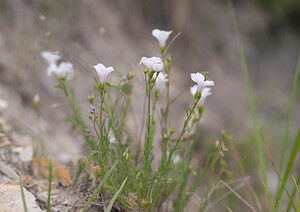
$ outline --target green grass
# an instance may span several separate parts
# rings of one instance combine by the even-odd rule
[[[106,209],[106,212],[110,212],[114,203],[115,202],[117,198],[120,194],[128,178],[125,178],[125,179],[119,189],[114,195],[112,199]]]
[[[48,171],[49,170],[48,185],[48,192],[47,207],[47,212],[50,212],[51,202],[50,204],[51,199],[51,195],[52,183],[52,163],[50,159],[49,164],[49,165],[48,169],[49,167]]]
[[[281,200],[282,192],[283,194],[283,189],[285,189],[285,184],[286,184],[291,172],[293,164],[294,164],[296,157],[297,154],[299,150],[300,146],[300,129],[299,129],[295,140],[288,160],[284,174],[283,179],[281,182],[281,185],[279,190],[277,191],[276,196],[276,201],[275,206],[277,210],[279,203],[279,201]],[[291,200],[290,199],[291,203],[293,206],[292,198]],[[280,173],[278,175],[280,178]]]
[[[279,191],[281,191],[285,190],[292,205],[295,211],[296,211],[296,207],[295,206],[292,198],[285,184],[286,180],[282,179],[272,159],[271,155],[267,146],[265,142],[266,149],[271,163],[280,181],[282,185],[282,190]],[[278,200],[276,200],[275,210],[277,210],[278,204],[281,202]]]
[[[106,174],[102,180],[101,181],[101,182],[95,190],[92,195],[89,199],[87,203],[85,205],[82,211],[83,212],[85,212],[88,208],[91,203],[104,185],[105,183],[106,182],[113,171],[118,163],[118,160],[110,169]]]
[[[27,208],[25,196],[23,187],[22,180],[21,176],[19,176],[19,181],[21,192],[23,207],[25,212],[29,211],[27,209]]]

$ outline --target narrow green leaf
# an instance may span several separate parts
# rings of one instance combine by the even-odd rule
[[[298,199],[298,204],[297,207],[298,205],[297,212],[300,212],[300,191],[298,185],[298,183],[294,177],[293,175],[292,177],[295,184],[295,187],[297,191],[299,196]]]
[[[282,182],[282,184],[279,191],[277,192],[276,199],[276,204],[275,206],[277,210],[278,205],[282,195],[284,187],[284,184],[286,184],[287,180],[290,175],[291,170],[294,163],[295,159],[300,147],[300,129],[299,129],[291,151],[289,159],[287,163]]]
[[[95,197],[100,191],[106,181],[116,166],[118,162],[118,160],[111,168],[108,172],[104,177],[101,182],[92,195],[84,207],[82,211],[83,212],[85,212],[89,206],[92,201],[93,201]]]
[[[106,210],[106,212],[110,212],[114,203],[121,192],[123,188],[124,187],[127,180],[127,177],[126,177],[118,191],[116,192],[109,204]]]
[[[27,212],[28,211],[27,208],[25,197],[24,190],[23,189],[22,180],[21,176],[19,176],[19,180],[21,192],[23,207],[24,207],[24,211]]]
[[[52,163],[50,159],[49,164],[49,170],[48,185],[49,183],[48,188],[48,193],[47,208],[47,212],[50,212],[50,206],[51,194],[52,178]]]
[[[273,161],[269,150],[266,144],[267,143],[264,143],[269,157],[271,163],[278,177],[282,184],[283,189],[285,190],[292,205],[294,209],[295,212],[296,210],[296,208],[294,204],[293,199],[289,193],[285,185],[285,183],[281,177]],[[276,206],[277,206],[276,204],[275,209],[276,212],[277,210]],[[279,200],[278,203],[280,202]],[[277,204],[277,202],[275,203]],[[300,130],[299,131],[300,133]]]
[[[298,185],[299,183],[300,185],[300,175],[298,175],[297,179],[295,182],[294,176],[292,176],[294,181],[297,186],[294,187],[293,190],[291,197],[294,199],[295,195],[296,195],[296,191],[298,191],[299,195],[298,204],[298,210],[300,210],[300,204],[299,206],[300,202],[300,191],[297,190],[299,190]],[[292,204],[291,206],[291,202],[289,202],[288,206],[286,210],[286,211],[290,211]]]

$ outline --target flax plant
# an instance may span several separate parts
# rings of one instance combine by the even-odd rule
[[[132,80],[135,76],[131,72],[124,76],[114,67],[106,67],[100,63],[92,67],[98,76],[94,78],[94,91],[88,98],[90,109],[87,116],[91,123],[91,130],[85,122],[74,92],[68,82],[73,78],[74,68],[67,62],[61,62],[58,53],[45,52],[41,54],[49,64],[48,74],[57,78],[58,83],[55,87],[62,89],[69,103],[74,119],[86,142],[90,154],[87,158],[79,161],[78,175],[85,170],[93,170],[95,180],[99,180],[100,184],[94,192],[92,197],[85,206],[84,211],[102,188],[111,196],[111,201],[107,209],[111,210],[116,200],[120,203],[122,208],[129,210],[144,211],[160,210],[163,202],[171,198],[175,199],[173,206],[173,211],[182,211],[190,199],[191,193],[195,193],[203,178],[209,174],[215,176],[214,180],[220,179],[226,166],[225,160],[220,155],[222,145],[217,144],[211,155],[205,163],[206,164],[199,172],[194,168],[192,162],[194,150],[198,140],[198,130],[204,111],[204,101],[211,93],[211,89],[207,86],[214,86],[214,81],[205,80],[205,76],[199,72],[191,74],[191,78],[196,84],[190,91],[194,100],[186,110],[186,117],[179,132],[175,135],[176,130],[172,126],[168,119],[170,107],[177,98],[171,101],[170,83],[170,76],[172,65],[171,55],[167,53],[166,42],[172,31],[165,31],[156,29],[151,33],[159,41],[161,57],[142,57],[140,63],[143,67],[142,71],[144,75],[146,103],[146,115],[143,145],[141,152],[134,144],[135,138],[128,134],[126,130],[126,119],[133,95],[132,88]],[[156,112],[158,105],[161,101],[165,103],[160,118]],[[109,82],[108,77],[114,71],[119,78],[113,82]],[[153,151],[154,144],[160,146],[161,156]],[[213,166],[223,166],[218,174]],[[154,165],[153,160],[157,160],[160,164]],[[157,134],[157,126],[162,126],[160,130]],[[206,187],[208,195],[210,187]],[[161,100],[166,92],[166,98]],[[65,63],[62,67],[61,63]]]

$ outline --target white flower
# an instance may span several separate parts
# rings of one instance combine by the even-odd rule
[[[181,159],[179,155],[178,154],[174,154],[171,159],[174,165],[175,164],[176,165],[180,160]],[[167,156],[168,158],[170,153],[168,150],[167,152]]]
[[[64,77],[65,77],[67,81],[68,80],[72,79],[74,76],[74,68],[72,64],[68,62],[61,62],[57,68],[53,73],[55,75],[59,78]]]
[[[108,67],[106,68],[103,64],[99,63],[97,65],[93,66],[97,73],[99,77],[100,83],[103,84],[106,80],[107,76],[112,72],[114,71],[113,67]]]
[[[57,55],[57,52],[52,52],[54,53],[47,51],[43,51],[42,50],[41,55],[49,64],[49,65],[54,64],[56,64],[58,60],[62,59],[61,56]]]
[[[160,90],[164,89],[165,85],[165,83],[168,81],[167,76],[169,75],[165,74],[164,74],[161,72],[157,73],[157,71],[154,75],[154,78],[156,78],[155,87],[156,89],[160,89]],[[158,73],[158,77],[157,75]]]
[[[61,56],[60,56],[55,53],[53,53],[48,51],[44,51],[40,53],[42,54],[41,55],[49,64],[48,69],[47,67],[48,76],[54,76],[58,78],[60,78],[65,77],[67,81],[68,80],[72,79],[74,76],[74,68],[72,64],[68,62],[61,62],[58,66],[58,61],[62,59]]]
[[[205,82],[205,78],[204,75],[198,72],[196,73],[192,73],[191,75],[191,79],[195,82],[197,83],[197,92],[202,92],[203,88],[209,86],[215,86],[214,81],[208,81],[206,80]]]
[[[149,58],[145,57],[142,57],[140,61],[140,64],[142,64],[150,71],[154,70],[155,71],[161,71],[163,68],[163,64],[160,57],[153,57]]]
[[[165,47],[166,43],[166,41],[171,33],[173,32],[171,31],[167,31],[156,29],[155,28],[152,32],[152,34],[159,42],[160,47]]]
[[[48,75],[54,76],[58,78],[62,78],[63,77],[67,79],[65,80],[69,80],[73,78],[74,76],[74,69],[72,64],[68,62],[62,62],[58,65],[54,64],[50,64],[48,68]]]
[[[198,107],[200,107],[204,105],[204,102],[206,98],[212,94],[211,92],[211,88],[207,87],[206,87],[202,90],[201,95],[201,97],[197,104]],[[197,85],[195,85],[191,87],[190,90],[191,93],[194,97],[197,91]]]
[[[7,109],[8,105],[8,103],[4,100],[0,99],[0,112],[2,112]]]
[[[115,144],[116,142],[116,140],[113,134],[110,134],[108,137],[109,143],[111,144]]]

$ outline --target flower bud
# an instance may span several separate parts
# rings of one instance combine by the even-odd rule
[[[130,80],[134,78],[135,77],[135,73],[133,72],[129,72],[127,75],[127,80]]]
[[[91,96],[88,96],[88,100],[91,105],[93,105],[94,99],[94,94],[93,92]]]

